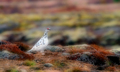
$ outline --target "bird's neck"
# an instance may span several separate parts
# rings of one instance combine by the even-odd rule
[[[48,36],[47,33],[48,35],[48,30],[45,30],[44,35],[44,36]]]

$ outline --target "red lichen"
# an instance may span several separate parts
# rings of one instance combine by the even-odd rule
[[[21,42],[17,42],[13,43],[16,44],[19,48],[20,50],[25,51],[29,50],[29,46]]]
[[[100,46],[96,45],[90,45],[91,48],[93,48],[93,51],[91,51],[93,56],[96,57],[96,58],[104,61],[105,60],[107,60],[107,57],[105,57],[109,55],[113,55],[115,54],[106,49]]]
[[[111,67],[107,67],[106,70],[112,71],[116,71],[116,67],[114,66],[109,66]]]
[[[115,54],[106,49],[97,45],[90,45],[90,46],[86,47],[86,49],[76,48],[74,47],[74,48],[70,48],[66,51],[72,54],[73,54],[66,58],[71,60],[77,60],[77,59],[81,58],[81,55],[84,54],[85,52],[88,52],[89,53],[90,52],[90,54],[88,54],[88,60],[90,59],[91,60],[92,58],[96,60],[96,62],[94,62],[97,65],[98,64],[99,65],[99,63],[98,63],[100,61],[104,64],[105,61],[107,60],[107,56],[109,56],[109,55],[114,55]],[[89,62],[89,61],[88,61]],[[98,62],[97,61],[98,61]]]
[[[0,45],[0,51],[6,50],[13,53],[18,54],[20,57],[19,59],[30,59],[28,60],[34,59],[33,55],[26,54],[25,52],[21,51],[17,45],[15,44],[9,43],[11,42],[3,41],[5,44]],[[23,57],[21,57],[21,56],[22,56]]]
[[[98,52],[94,52],[93,54],[92,52],[92,56],[93,56],[98,59],[104,61],[107,59],[105,55]]]
[[[77,48],[73,47],[75,48],[69,48],[67,51],[67,52],[72,54],[77,53],[82,53],[90,50],[84,49]]]
[[[115,54],[106,49],[100,46],[96,45],[91,45],[91,46],[93,49],[94,50],[97,52],[99,52],[99,53],[107,56],[108,55],[113,55]]]
[[[7,44],[11,44],[13,43],[3,40],[2,41],[3,43]]]

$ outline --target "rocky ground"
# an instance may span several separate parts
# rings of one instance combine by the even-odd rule
[[[22,14],[10,14],[6,15],[4,14],[0,14],[0,20],[1,18],[0,25],[0,34],[1,32],[0,38],[0,72],[51,72],[82,72],[119,72],[120,70],[120,59],[119,61],[120,53],[120,45],[120,32],[119,34],[120,28],[120,21],[119,23],[120,16],[119,12],[109,13],[98,13],[78,12],[69,12],[71,13],[50,14],[46,15],[38,14],[30,14],[26,15]],[[25,52],[30,49],[40,37],[42,37],[44,30],[49,26],[52,30],[48,33],[49,37],[50,45],[52,46],[48,46],[45,52],[45,55],[43,55],[39,52],[35,52],[31,54]],[[98,46],[98,45],[105,46],[105,48],[103,47]],[[2,40],[8,40],[6,41],[1,41]],[[97,44],[95,45],[90,45],[92,44]],[[9,41],[11,42],[6,42]],[[27,44],[22,44],[25,43]]]
[[[12,43],[4,41],[3,41],[1,45],[0,46],[0,72],[119,72],[120,70],[120,61],[119,59],[120,55],[119,51],[110,49],[107,49],[97,45],[90,45],[84,44],[80,45],[64,46],[47,46],[46,48],[45,55],[43,55],[39,52],[35,52],[31,54],[26,53],[26,50],[29,49],[31,49],[26,45],[22,43]],[[13,48],[15,47],[16,49]],[[13,47],[10,47],[11,46]],[[15,50],[12,50],[13,49]]]

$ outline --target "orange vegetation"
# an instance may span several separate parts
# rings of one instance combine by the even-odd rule
[[[110,51],[100,46],[96,45],[91,45],[92,48],[97,51],[101,53],[102,54],[107,55],[105,56],[110,55],[115,55],[111,52],[108,52]]]
[[[90,52],[91,54],[89,56],[93,57],[91,56],[95,57],[95,59],[99,60],[104,62],[105,61],[107,60],[107,56],[112,55],[113,55],[115,54],[106,49],[97,45],[91,45],[85,48],[86,49],[77,48],[73,47],[75,48],[70,48],[66,51],[68,52],[72,54],[74,54],[68,57],[67,58],[67,59],[74,60],[75,60],[81,57],[81,54],[84,54],[84,52]],[[75,55],[75,53],[76,53],[76,54]]]
[[[112,71],[116,71],[116,67],[114,66],[109,66],[111,67],[107,67],[106,70]]]
[[[83,71],[87,72],[91,72],[90,71],[88,68],[82,67],[73,67],[71,70],[71,72],[85,72]]]
[[[23,51],[27,51],[29,48],[29,46],[21,42],[15,42],[16,45]]]
[[[33,55],[26,54],[25,52],[21,51],[17,45],[15,44],[13,44],[7,41],[3,41],[5,44],[0,45],[0,51],[5,50],[6,50],[13,53],[17,54],[21,56],[24,56],[19,58],[20,59],[30,59],[30,60],[34,59]]]
[[[66,51],[72,54],[77,53],[81,53],[87,51],[82,49],[77,48],[73,47],[75,48],[70,48]]]
[[[106,56],[109,55],[115,55],[111,52],[110,52],[106,49],[97,45],[91,45],[91,47],[92,47],[94,51],[93,50],[92,55],[101,60],[106,60],[107,59]]]

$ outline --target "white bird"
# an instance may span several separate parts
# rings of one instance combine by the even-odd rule
[[[50,29],[51,28],[47,28],[44,33],[44,36],[40,39],[39,40],[33,47],[32,49],[27,52],[30,52],[39,51],[43,54],[41,55],[44,55],[44,50],[47,48],[45,48],[48,44],[49,43],[48,38],[48,32]]]

